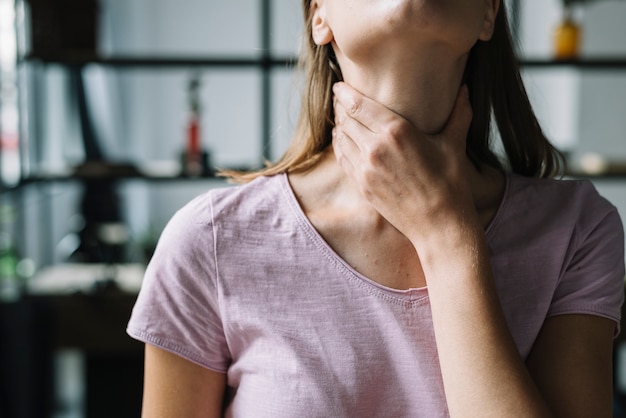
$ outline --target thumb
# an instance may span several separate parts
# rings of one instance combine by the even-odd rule
[[[454,107],[446,125],[439,136],[448,140],[459,141],[465,144],[468,131],[473,118],[473,114],[469,97],[469,91],[467,85],[462,85],[458,92]]]

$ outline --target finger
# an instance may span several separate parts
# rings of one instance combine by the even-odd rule
[[[466,85],[463,85],[458,92],[454,107],[446,125],[443,130],[438,136],[449,139],[457,139],[465,143],[466,141],[467,133],[473,117],[473,114],[469,97],[469,91]]]
[[[362,151],[367,148],[368,142],[375,140],[375,133],[373,132],[359,121],[349,115],[347,111],[341,103],[337,103],[335,106],[336,126],[339,130],[354,142],[357,147]]]
[[[354,142],[337,128],[332,130],[332,144],[336,159],[341,167],[349,174],[353,175],[355,170],[355,164],[353,161],[359,157],[360,151]]]
[[[396,113],[383,105],[365,96],[344,82],[338,82],[333,85],[333,90],[336,102],[342,105],[345,110],[347,115],[358,121],[369,130],[375,133],[380,133],[384,131],[384,127],[394,119],[398,117]]]

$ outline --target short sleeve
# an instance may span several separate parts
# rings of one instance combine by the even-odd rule
[[[126,331],[131,337],[171,352],[197,364],[218,372],[225,372],[230,361],[220,314],[215,261],[215,248],[211,215],[210,192],[195,199],[175,214],[164,229],[154,254],[147,268],[140,291]]]
[[[625,277],[624,256],[624,229],[616,208],[597,194],[592,185],[588,183],[574,233],[570,256],[564,272],[555,292],[548,316],[576,313],[598,315],[616,321],[616,335],[620,332],[621,308],[624,301],[624,281]]]

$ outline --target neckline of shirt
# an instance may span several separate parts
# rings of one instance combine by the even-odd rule
[[[426,303],[428,299],[428,291],[427,287],[403,289],[396,289],[385,286],[363,275],[350,266],[326,241],[312,224],[304,212],[294,193],[286,173],[279,174],[280,185],[283,195],[298,223],[307,236],[330,262],[347,277],[371,293],[373,292],[391,301],[404,304]],[[500,204],[494,217],[486,228],[485,233],[488,239],[500,218],[505,206],[509,199],[510,175],[505,172],[505,189]]]

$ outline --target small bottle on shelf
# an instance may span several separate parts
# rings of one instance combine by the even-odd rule
[[[571,1],[565,1],[563,8],[563,18],[554,30],[553,48],[554,58],[558,60],[570,60],[579,58],[582,38],[582,29],[580,24],[574,19]]]
[[[199,74],[194,74],[189,81],[188,86],[188,111],[189,111],[186,130],[186,140],[185,149],[183,153],[183,174],[188,176],[195,177],[203,175],[208,172],[208,153],[203,149],[202,144],[200,93],[201,80]]]

